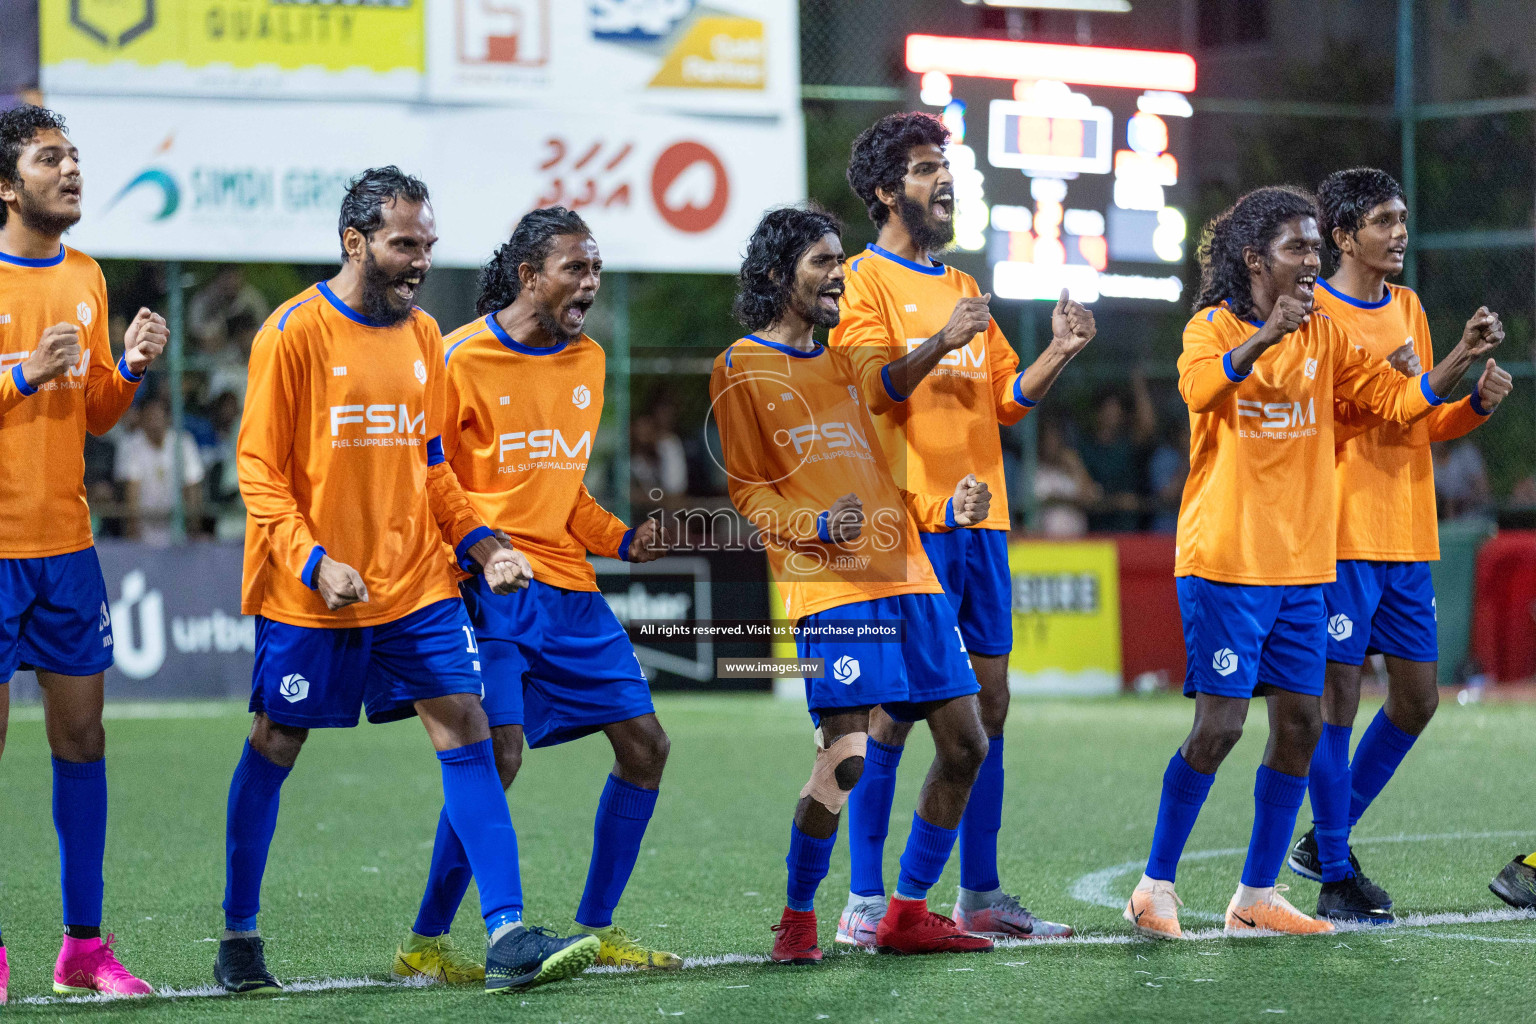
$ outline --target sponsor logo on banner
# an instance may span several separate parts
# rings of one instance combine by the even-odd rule
[[[545,65],[549,57],[550,29],[549,0],[453,0],[455,7],[455,36],[459,61],[468,64],[534,67]]]
[[[109,49],[120,49],[154,27],[156,21],[155,0],[134,0],[125,4],[119,0],[72,0],[68,5],[70,26],[102,47]]]
[[[1009,544],[1013,645],[1009,660],[1010,687],[1017,692],[1064,693],[1117,693],[1123,685],[1118,553],[1115,543],[1094,541],[1072,542],[1026,541]]]
[[[696,0],[590,0],[589,4],[592,23],[592,33],[595,38],[607,41],[627,41],[652,42],[666,38],[693,10]]]
[[[651,190],[658,212],[669,225],[685,233],[704,232],[715,226],[724,215],[730,196],[730,181],[724,165],[710,148],[699,142],[686,141],[673,144],[658,157],[652,173]]]

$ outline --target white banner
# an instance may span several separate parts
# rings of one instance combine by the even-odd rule
[[[739,119],[646,112],[607,118],[590,113],[394,105],[59,99],[85,166],[84,216],[67,241],[93,256],[159,259],[331,262],[338,259],[337,214],[345,180],[367,166],[393,163],[423,179],[431,189],[440,238],[435,259],[441,266],[474,267],[484,262],[525,211],[559,203],[577,209],[591,224],[606,262],[613,270],[734,272],[743,244],[765,208],[804,198],[803,126],[798,112],[778,118]]]

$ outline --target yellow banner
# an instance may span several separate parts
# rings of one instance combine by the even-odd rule
[[[206,68],[342,71],[357,69],[377,72],[424,71],[424,0],[364,0],[343,4],[310,0],[40,0],[41,64],[82,63],[98,67],[132,65],[147,69],[172,65],[189,69]],[[132,67],[124,67],[126,88],[133,90]]]
[[[1120,686],[1121,672],[1120,604],[1117,549],[1113,543],[1093,542],[1057,543],[1026,541],[1009,544],[1014,632],[1014,645],[1009,663],[1011,673],[1058,682],[1070,688],[1114,690]]]

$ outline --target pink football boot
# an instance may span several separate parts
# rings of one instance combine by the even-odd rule
[[[53,988],[56,993],[63,995],[82,995],[101,994],[125,996],[139,996],[153,994],[153,987],[126,971],[111,949],[116,936],[110,934],[105,938],[76,939],[65,935],[55,969]]]

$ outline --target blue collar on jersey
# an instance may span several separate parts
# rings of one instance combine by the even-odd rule
[[[511,338],[495,319],[496,314],[492,313],[487,315],[484,319],[485,324],[498,340],[506,347],[516,352],[528,355],[548,355],[560,352],[569,344],[571,339],[562,340],[559,344],[548,347],[538,347],[525,345]]]
[[[943,275],[948,267],[936,260],[932,266],[924,266],[899,256],[874,244],[870,244],[869,250],[898,264],[919,273],[932,276]]]
[[[336,310],[349,319],[359,324],[374,328],[385,328],[389,326],[366,316],[354,310],[337,297],[326,281],[322,281],[317,284],[318,291]]]
[[[13,256],[0,252],[0,262],[17,266],[31,268],[45,268],[59,265],[65,258],[65,247],[61,242],[58,254],[56,256],[39,259],[32,259]]]
[[[1384,295],[1380,300],[1373,302],[1361,301],[1340,292],[1329,285],[1327,281],[1319,278],[1318,285],[1336,298],[1352,306],[1363,309],[1378,309],[1387,305],[1391,300],[1392,296],[1390,288],[1383,286]]]
[[[780,351],[798,358],[813,358],[820,355],[827,350],[825,346],[818,343],[812,351],[806,351],[762,338],[754,334],[746,335],[746,340],[751,340],[760,344]]]

